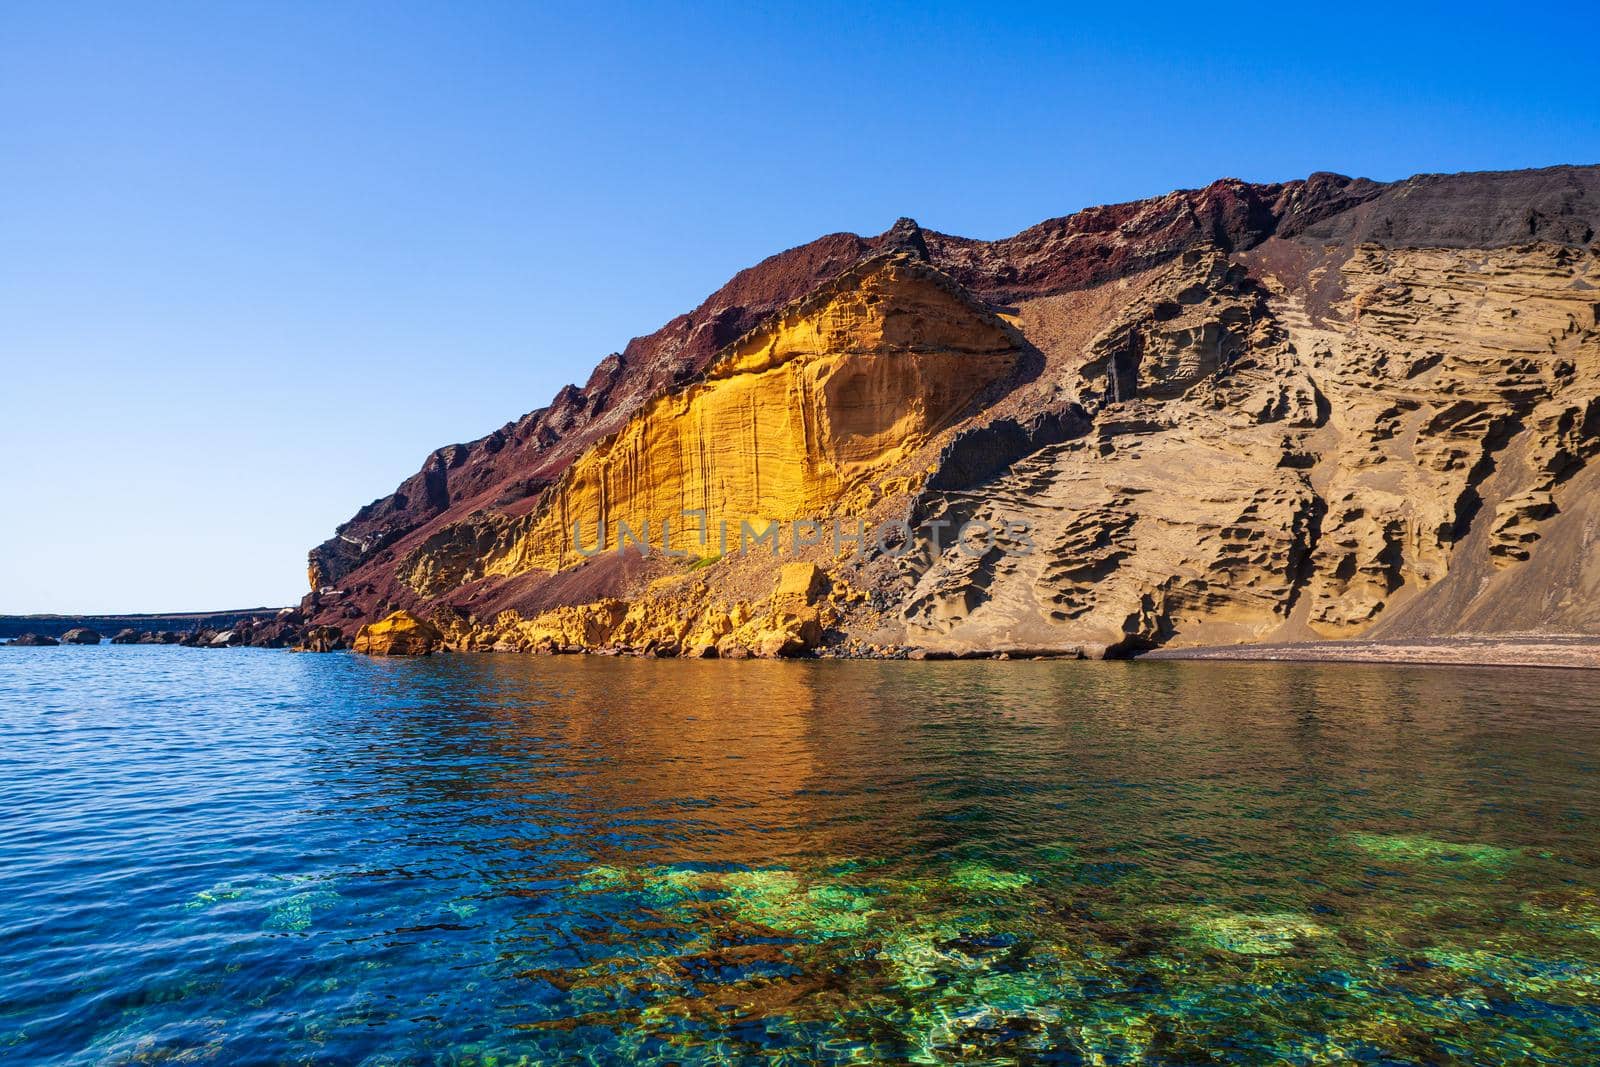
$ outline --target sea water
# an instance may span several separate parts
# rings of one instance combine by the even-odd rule
[[[1233,663],[653,661],[595,657],[447,656],[402,661],[264,651],[104,646],[0,651],[0,1062],[31,1063],[1060,1063],[1591,1063],[1600,1055],[1600,672]]]

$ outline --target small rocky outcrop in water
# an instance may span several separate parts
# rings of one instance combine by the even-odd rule
[[[363,626],[356,636],[353,647],[356,652],[372,655],[399,656],[427,656],[440,646],[442,635],[437,628],[403,610],[397,610],[380,621]]]
[[[85,627],[79,627],[67,631],[60,639],[62,644],[85,645],[98,645],[102,640],[102,635],[93,629]]]
[[[133,628],[124,628],[111,637],[111,643],[116,645],[139,644],[147,635]]]
[[[302,635],[299,643],[294,646],[295,651],[303,652],[324,653],[345,650],[346,644],[342,631],[336,627],[328,625],[308,627]]]
[[[19,636],[11,641],[11,645],[22,647],[47,647],[56,646],[61,643],[54,638],[33,633],[28,633]]]

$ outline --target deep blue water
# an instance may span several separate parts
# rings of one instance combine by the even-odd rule
[[[1583,1063],[1600,1061],[1600,672],[1239,664],[718,662],[471,656],[395,661],[263,651],[109,647],[0,650],[0,1063],[856,1063]]]

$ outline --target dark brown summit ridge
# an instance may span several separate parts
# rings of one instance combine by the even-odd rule
[[[1559,166],[1535,170],[1420,175],[1386,186],[1372,186],[1377,193],[1349,210],[1322,215],[1298,228],[1280,227],[1280,236],[1300,235],[1304,241],[1336,243],[1370,243],[1390,247],[1493,248],[1538,241],[1573,246],[1589,245],[1600,228],[1600,166]]]

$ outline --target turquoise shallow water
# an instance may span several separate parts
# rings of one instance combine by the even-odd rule
[[[421,661],[113,646],[0,652],[0,1062],[27,1063],[1235,1063],[1586,1063],[1600,1061],[1600,677],[1596,673],[1220,663],[740,663],[443,656]]]

